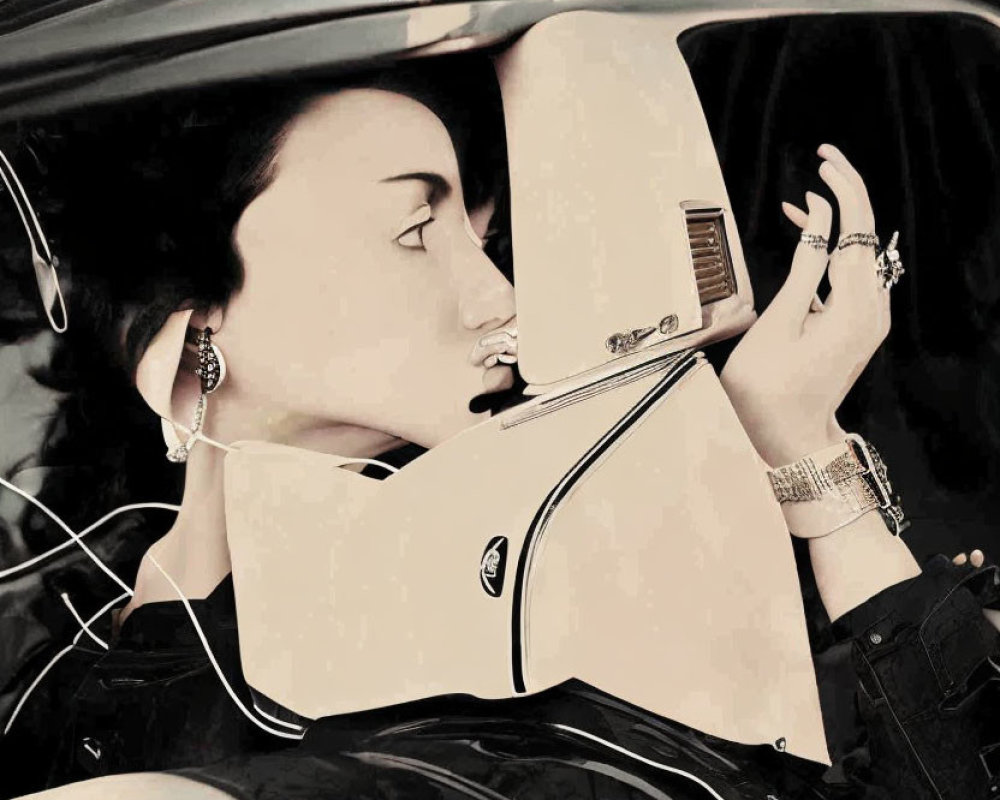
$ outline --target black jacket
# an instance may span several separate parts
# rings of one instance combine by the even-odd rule
[[[275,739],[253,727],[224,693],[179,603],[158,603],[138,609],[108,653],[82,641],[38,686],[0,746],[4,797],[102,774],[169,769],[224,789],[238,798],[440,797],[445,798],[719,798],[794,799],[983,798],[999,796],[994,778],[1000,749],[1000,637],[982,615],[982,606],[998,600],[998,569],[957,567],[942,555],[928,563],[920,577],[889,588],[835,623],[832,646],[816,658],[834,765],[830,770],[765,746],[751,747],[722,741],[643,711],[574,680],[529,698],[489,702],[454,695],[313,723],[301,743]],[[226,674],[249,706],[254,700],[239,675],[230,581],[226,581],[208,600],[194,605]]]

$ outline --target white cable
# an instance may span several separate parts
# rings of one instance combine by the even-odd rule
[[[131,504],[117,508],[105,515],[100,519],[78,533],[78,537],[83,538],[94,530],[113,517],[123,512],[143,508],[151,508],[178,511],[180,506],[171,504],[150,502]],[[0,580],[27,569],[55,554],[76,544],[75,540],[69,539],[51,549],[13,566],[0,571]]]
[[[399,469],[384,462],[373,459],[357,457],[345,459],[342,464],[363,463],[380,467],[391,473],[397,473]],[[214,446],[227,452],[235,452],[239,449],[224,444],[204,435],[200,430],[193,434],[195,439],[203,441],[210,445]],[[192,435],[191,430],[182,424],[169,421],[176,427],[189,436]]]
[[[17,207],[20,216],[31,241],[32,250],[36,250],[31,232],[29,222],[21,206],[21,200],[23,200],[28,214],[34,227],[34,231],[40,240],[46,261],[51,264],[52,258],[48,243],[32,206],[16,172],[2,151],[0,151],[0,157],[17,187],[17,194],[0,170],[0,173]]]
[[[344,461],[343,464],[359,463],[363,463],[381,467],[393,474],[397,473],[399,469],[381,461],[365,458],[351,458]]]
[[[83,625],[83,629],[78,632],[70,645],[58,652],[31,684],[19,701],[4,730],[6,734],[27,698],[48,672],[58,661],[75,646],[84,632],[90,633],[87,627],[112,605],[125,597],[134,597],[134,592],[82,542],[80,535],[74,533],[63,520],[40,501],[4,479],[0,477],[0,485],[5,486],[35,505],[66,531],[74,543],[79,545],[101,569],[125,589],[125,593],[114,600]],[[187,599],[177,585],[156,560],[152,554],[148,553],[149,558],[178,594],[193,624],[201,642],[218,676],[232,699],[247,718],[262,729],[279,737],[299,740],[303,738],[303,734],[292,734],[274,729],[263,724],[252,715],[232,689],[222,672],[209,645],[201,627]],[[109,516],[109,514],[87,529],[91,529]],[[68,604],[71,610],[77,616],[74,609]]]
[[[281,731],[266,725],[259,721],[246,707],[234,691],[225,677],[219,665],[188,600],[180,588],[171,577],[161,566],[151,552],[146,554],[149,559],[173,588],[184,606],[194,626],[195,630],[212,665],[232,700],[246,717],[256,725],[267,732],[282,738],[301,740],[304,735]]]
[[[62,528],[79,547],[97,564],[100,569],[120,586],[130,597],[134,594],[132,589],[123,581],[83,543],[82,539],[57,515],[49,509],[40,501],[18,487],[0,477],[0,485],[4,486],[30,502],[41,510]]]
[[[234,452],[238,449],[217,441],[204,435],[200,430],[194,433],[194,438],[205,442],[210,445],[214,446],[227,452]],[[192,432],[188,428],[178,423],[172,423],[177,427],[181,428],[186,433],[190,436]]]
[[[73,649],[85,631],[80,630],[69,645],[55,655],[29,686],[16,705],[3,731],[3,735],[7,734],[25,703],[29,697],[45,676],[60,659]],[[92,624],[118,602],[128,597],[128,594],[121,594],[105,605],[86,622],[85,628]]]
[[[55,268],[56,262],[34,210],[16,172],[2,151],[0,151],[0,159],[7,169],[0,168],[0,177],[10,193],[26,231],[42,299],[46,315],[54,331],[58,333],[66,332],[68,325],[68,317],[65,301]],[[49,277],[54,288],[54,297],[58,298],[62,317],[62,323],[56,323],[50,307],[50,302],[46,302],[45,291],[41,283],[41,275],[39,271],[39,261],[49,269]],[[8,172],[17,188],[16,193],[7,176]],[[41,248],[44,252],[40,254],[36,245],[36,237]],[[25,210],[30,217],[30,224]]]
[[[271,715],[259,707],[255,701],[253,704],[254,709],[264,718],[276,724],[298,731],[304,731],[303,726],[281,720]]]
[[[75,619],[81,627],[82,631],[86,632],[96,643],[104,649],[108,651],[109,647],[107,643],[90,630],[88,623],[83,620],[71,602],[67,593],[63,592],[61,598]]]

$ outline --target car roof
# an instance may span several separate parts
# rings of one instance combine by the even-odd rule
[[[693,25],[704,21],[790,14],[941,11],[974,14],[1000,26],[1000,18],[991,6],[966,0],[769,0],[539,0],[488,0],[453,3],[410,2],[406,0],[164,0],[154,3],[138,0],[0,0],[0,120],[38,116],[170,90],[231,81],[277,77],[312,71],[346,71],[415,56],[488,47],[510,39],[546,17],[569,10],[643,11],[692,15]]]

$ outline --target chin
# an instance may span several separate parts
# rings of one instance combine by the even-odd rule
[[[451,397],[465,397],[458,404],[432,411],[428,409],[420,413],[423,420],[436,419],[436,423],[412,432],[407,440],[428,449],[438,445],[466,430],[488,419],[499,409],[512,404],[512,390],[501,390],[485,391],[482,385],[479,373],[472,387],[464,386],[454,392]]]

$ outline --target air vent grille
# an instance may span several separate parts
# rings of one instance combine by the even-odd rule
[[[730,297],[736,292],[735,280],[730,249],[726,235],[724,218],[722,209],[714,208],[685,210],[690,251],[701,304],[703,305]]]

